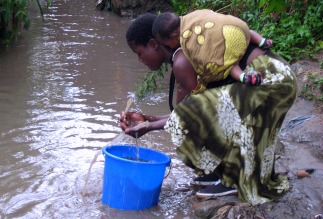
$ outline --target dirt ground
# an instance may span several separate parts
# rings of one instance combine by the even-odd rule
[[[277,148],[276,172],[287,175],[290,183],[290,191],[278,200],[260,205],[254,206],[239,202],[236,197],[224,197],[220,199],[216,199],[204,201],[192,200],[196,216],[203,218],[210,218],[214,219],[219,218],[257,218],[269,219],[274,218],[287,219],[323,219],[323,101],[316,99],[308,100],[304,99],[305,93],[309,93],[308,97],[317,97],[322,96],[322,88],[312,89],[313,78],[323,78],[323,69],[321,68],[323,57],[323,51],[318,52],[318,61],[302,60],[292,65],[298,79],[298,97],[294,105],[287,114],[278,139]],[[307,90],[303,89],[306,85]]]

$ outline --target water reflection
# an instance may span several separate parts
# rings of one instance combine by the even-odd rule
[[[121,18],[112,13],[103,13],[95,11],[91,1],[53,1],[53,6],[46,10],[44,20],[34,10],[31,29],[22,35],[20,39],[8,49],[1,48],[0,53],[0,178],[1,182],[0,197],[0,218],[145,218],[192,218],[189,196],[191,191],[178,190],[179,185],[187,184],[191,174],[176,157],[173,147],[167,134],[163,132],[155,132],[140,139],[138,144],[163,151],[171,156],[173,165],[171,174],[164,182],[159,205],[146,211],[133,212],[117,211],[101,204],[104,158],[99,156],[92,169],[88,185],[88,195],[83,197],[81,194],[88,169],[94,156],[104,146],[111,143],[121,132],[118,122],[119,113],[125,108],[127,99],[133,96],[131,92],[134,82],[147,70],[130,50],[125,41],[125,32],[131,21],[127,18]],[[167,114],[167,92],[162,92],[145,102],[135,103],[132,108],[151,114]],[[124,137],[117,142],[130,144],[134,144],[134,138]],[[167,84],[168,75],[165,79]]]

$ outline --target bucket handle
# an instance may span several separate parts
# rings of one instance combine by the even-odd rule
[[[171,171],[172,165],[172,163],[169,164],[169,169],[167,174],[166,175],[165,177],[164,175],[164,179],[166,179],[169,175]]]

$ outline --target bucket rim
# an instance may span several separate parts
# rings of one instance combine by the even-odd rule
[[[107,155],[114,158],[115,159],[125,162],[133,163],[137,163],[143,165],[164,165],[169,166],[171,162],[171,160],[170,156],[160,151],[153,149],[146,148],[141,146],[138,146],[140,150],[146,150],[154,152],[152,153],[157,153],[163,155],[161,156],[165,157],[165,161],[155,161],[152,163],[148,162],[144,162],[127,159],[122,158],[118,156],[112,154],[107,151],[108,148],[117,147],[129,147],[133,149],[137,148],[137,146],[136,145],[122,144],[118,144],[116,145],[109,145],[105,146],[102,148],[102,152],[104,156]]]

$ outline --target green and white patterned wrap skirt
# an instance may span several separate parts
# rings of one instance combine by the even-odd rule
[[[220,177],[223,185],[235,187],[239,192],[239,198],[254,205],[273,200],[279,197],[289,189],[289,184],[287,178],[274,173],[275,149],[276,139],[286,114],[294,102],[297,90],[296,78],[290,66],[279,56],[269,51],[264,55],[259,56],[248,65],[246,71],[263,72],[264,81],[260,86],[249,86],[239,82],[220,87],[209,89],[200,94],[187,96],[173,111],[164,128],[171,134],[173,142],[176,146],[176,151],[184,163],[198,171],[202,171],[206,174],[216,171]]]

